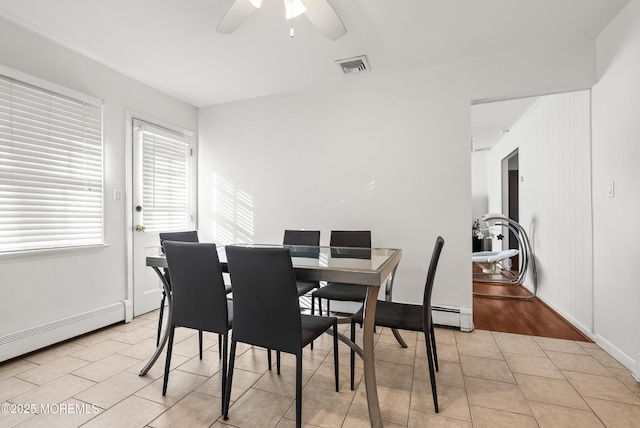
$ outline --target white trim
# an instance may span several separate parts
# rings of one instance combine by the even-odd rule
[[[631,370],[634,376],[640,375],[637,371],[640,367],[638,367],[638,363],[631,357],[627,355],[621,350],[605,339],[601,335],[596,335],[594,340],[596,344],[600,346],[600,347],[628,369]]]
[[[44,259],[48,256],[63,256],[77,254],[86,254],[90,252],[98,252],[110,246],[107,244],[90,244],[88,245],[72,246],[31,250],[15,251],[0,253],[0,264],[5,260],[9,260],[13,262],[20,259],[32,259],[38,256],[43,256]]]
[[[635,362],[635,364],[632,370],[632,375],[636,381],[640,383],[640,354],[639,354]]]
[[[587,337],[595,342],[597,337],[590,329],[579,322],[569,314],[559,308],[550,302],[542,295],[538,294],[537,297],[546,305],[561,316],[567,321],[571,324]]]
[[[98,106],[104,106],[104,100],[83,93],[63,86],[28,74],[5,66],[0,63],[0,74],[13,79],[50,91]]]

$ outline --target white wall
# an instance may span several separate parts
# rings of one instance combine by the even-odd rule
[[[519,222],[528,233],[535,256],[538,281],[538,296],[589,336],[593,333],[593,305],[591,187],[590,95],[588,90],[541,97],[487,155],[490,187],[489,202],[491,212],[502,212],[502,160],[518,148],[519,174],[522,180],[519,184]],[[529,274],[524,283],[529,289],[533,289],[533,277]]]
[[[197,127],[197,112],[195,108],[130,79],[0,17],[0,61],[3,65],[96,97],[104,99],[104,167],[105,203],[105,241],[108,247],[90,252],[56,253],[34,257],[0,258],[0,284],[2,295],[0,302],[0,336],[105,306],[127,298],[126,258],[127,214],[125,201],[113,202],[113,189],[126,190],[125,110],[129,109],[195,131]],[[131,49],[129,45],[121,49]]]
[[[200,155],[199,230],[204,237],[222,243],[248,239],[258,242],[281,242],[284,228],[321,228],[323,243],[328,243],[330,229],[372,229],[374,246],[400,247],[403,251],[394,296],[398,301],[420,301],[429,256],[436,236],[441,234],[446,240],[433,297],[433,304],[470,308],[472,303],[470,251],[471,186],[470,115],[472,101],[491,98],[505,98],[589,87],[595,82],[595,46],[592,41],[574,45],[523,53],[468,63],[385,76],[371,75],[347,79],[339,86],[215,106],[200,110]],[[232,217],[243,215],[250,230],[240,230]],[[228,200],[222,197],[222,190],[241,193]]]
[[[465,272],[454,267],[456,252],[468,251],[470,235],[457,233],[457,224],[468,224],[470,204],[469,198],[454,200],[450,196],[450,188],[437,183],[451,183],[465,187],[469,196],[470,165],[468,144],[443,144],[435,154],[429,141],[469,141],[469,127],[458,125],[456,117],[466,114],[465,101],[457,99],[454,90],[439,104],[424,102],[432,92],[442,90],[439,84],[415,75],[421,83],[418,88],[411,85],[400,85],[393,79],[378,79],[374,92],[364,80],[353,81],[354,86],[296,93],[203,109],[200,118],[201,147],[199,161],[204,173],[200,175],[200,193],[199,232],[221,243],[248,240],[256,242],[281,242],[284,228],[320,229],[322,244],[328,244],[331,229],[372,229],[374,246],[403,248],[403,255],[397,280],[396,297],[401,300],[420,300],[420,287],[411,288],[398,285],[410,277],[424,284],[427,265],[437,235],[442,234],[446,241],[441,269],[457,272],[450,282],[463,284],[462,289],[441,293],[443,304],[460,302],[470,307],[470,282]],[[249,209],[253,222],[248,235],[226,220],[226,212],[213,205],[212,195],[217,190],[222,192],[221,179],[252,201]],[[231,232],[227,233],[220,225],[231,224]],[[460,168],[446,167],[459,163],[457,159],[463,160]],[[445,207],[433,201],[451,201]],[[244,204],[236,199],[236,206]]]
[[[477,219],[480,219],[483,215],[488,213],[488,197],[487,174],[487,151],[478,151],[471,154],[471,177],[472,183],[471,187],[472,193],[472,208],[471,223]]]
[[[640,258],[640,230],[637,219],[640,208],[640,80],[637,75],[640,68],[640,1],[632,0],[627,6],[597,38],[599,80],[592,90],[593,114],[593,187],[594,240],[595,330],[601,344],[612,353],[627,358],[627,366],[636,358],[635,373],[640,377],[640,289],[637,269]],[[609,181],[615,181],[615,198],[607,197]]]

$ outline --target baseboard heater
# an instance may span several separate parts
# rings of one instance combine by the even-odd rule
[[[125,320],[125,302],[116,303],[54,321],[35,326],[24,330],[0,336],[0,362],[8,360],[83,334]]]
[[[434,324],[444,326],[459,327],[461,331],[467,332],[471,332],[474,328],[471,308],[450,306],[432,305],[432,316]]]
[[[462,331],[469,332],[474,330],[471,308],[439,305],[432,305],[432,314],[434,324],[452,327],[458,327]],[[331,308],[332,312],[344,314],[352,314],[360,309],[361,304],[353,302],[331,301]],[[310,308],[310,298],[301,298],[301,307]]]

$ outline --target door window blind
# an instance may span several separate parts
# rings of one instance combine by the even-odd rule
[[[188,230],[190,223],[190,150],[190,137],[176,134],[146,124],[139,127],[142,138],[142,155],[143,201],[142,220],[146,231],[153,232],[180,230]]]
[[[103,244],[103,176],[102,109],[101,103],[77,99],[0,74],[0,252],[42,249],[99,244]]]

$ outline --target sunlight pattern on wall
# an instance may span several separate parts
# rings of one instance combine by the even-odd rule
[[[213,199],[214,221],[213,229],[214,241],[220,245],[225,245],[235,243],[252,243],[254,234],[254,223],[253,200],[251,195],[238,189],[228,181],[223,179],[216,175],[214,178],[214,195]]]

